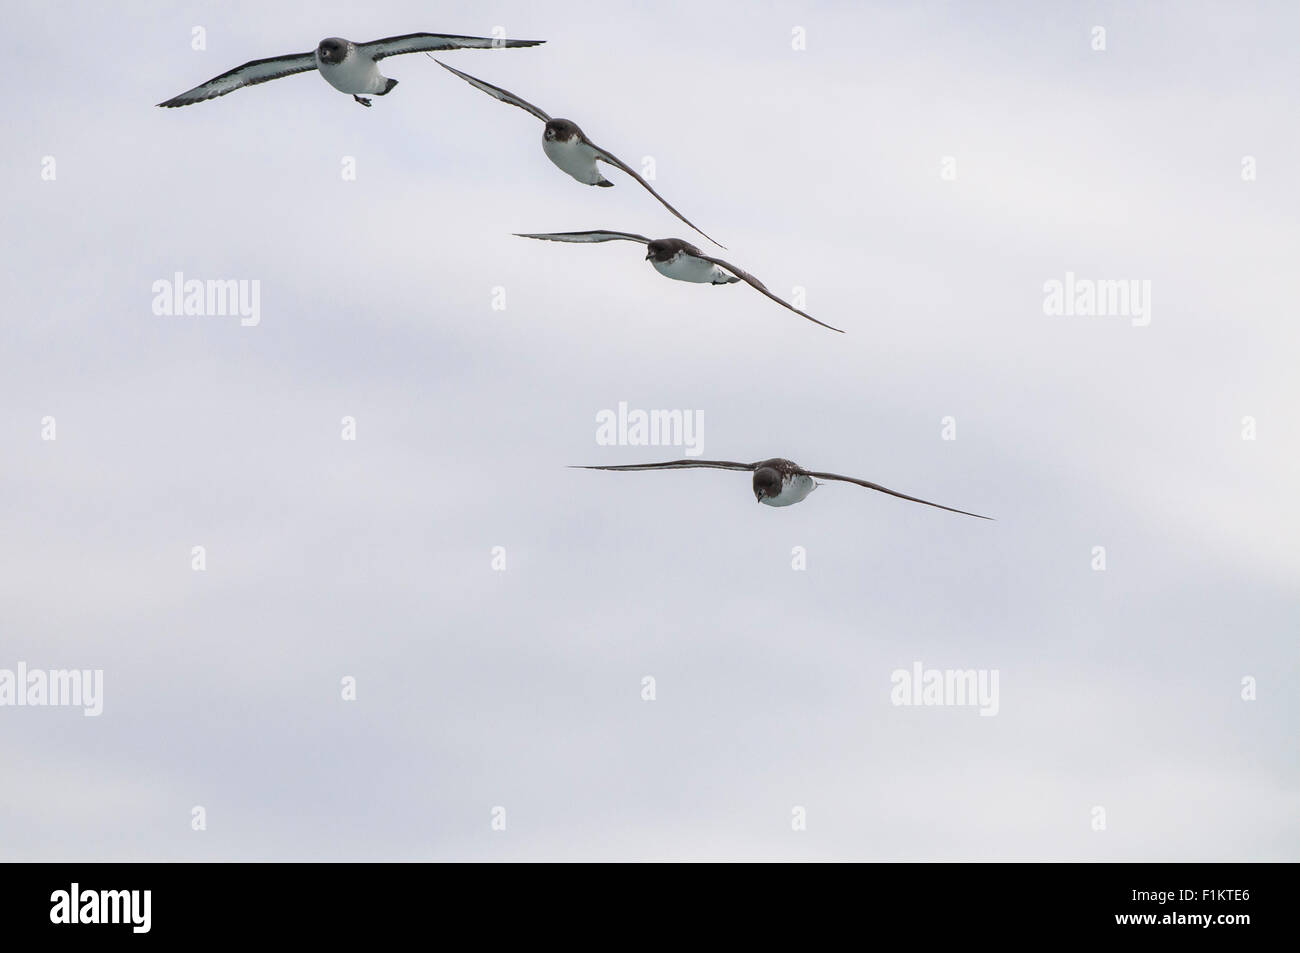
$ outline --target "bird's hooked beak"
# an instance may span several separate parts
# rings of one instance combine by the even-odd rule
[[[645,256],[645,260],[649,260],[651,258],[652,254],[653,253],[649,250],[648,249]]]

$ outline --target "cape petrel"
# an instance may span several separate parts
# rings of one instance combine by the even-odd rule
[[[594,230],[581,232],[516,234],[517,236],[549,241],[589,243],[623,240],[640,243],[647,246],[646,258],[661,275],[677,280],[696,283],[725,284],[743,281],[766,296],[809,321],[839,333],[844,331],[820,321],[772,293],[759,279],[743,270],[718,258],[707,255],[695,246],[683,240],[674,238],[652,240],[640,235],[604,230]]]
[[[580,466],[575,468],[616,471],[631,471],[706,468],[753,472],[752,484],[755,497],[759,503],[776,507],[792,505],[803,500],[819,485],[818,480],[826,480],[848,482],[906,500],[919,503],[951,512],[987,520],[992,518],[945,506],[901,493],[872,482],[831,473],[806,470],[788,459],[774,458],[753,463],[745,463],[688,459],[658,463],[610,466]]]
[[[378,61],[390,56],[409,53],[454,49],[480,49],[528,47],[538,45],[546,41],[503,39],[428,33],[414,33],[359,44],[336,36],[322,40],[314,51],[255,60],[233,69],[158,105],[162,107],[180,107],[219,97],[240,88],[316,69],[330,85],[367,107],[371,105],[369,95],[386,95],[398,82],[380,75]]]
[[[634,169],[590,140],[577,124],[567,119],[555,118],[513,93],[453,68],[435,58],[435,62],[476,88],[498,100],[515,106],[535,116],[545,124],[542,142],[543,153],[559,168],[580,183],[593,186],[610,187],[614,184],[605,178],[597,166],[597,161],[603,161],[621,170],[632,177],[678,219],[720,247],[724,247],[697,227],[669,203]]]

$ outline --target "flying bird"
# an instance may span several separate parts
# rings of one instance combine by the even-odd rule
[[[545,124],[542,141],[542,148],[547,157],[560,169],[579,182],[590,186],[611,187],[615,184],[605,178],[597,166],[599,160],[619,169],[632,177],[678,219],[720,247],[724,247],[697,227],[669,203],[635,170],[608,151],[598,146],[588,138],[578,125],[567,119],[555,118],[513,93],[453,68],[435,58],[435,62],[476,88],[501,101],[529,112]]]
[[[775,295],[757,278],[743,270],[718,258],[707,255],[695,246],[683,240],[674,238],[652,240],[640,235],[604,230],[578,232],[515,234],[519,237],[562,242],[591,243],[625,240],[647,245],[646,258],[661,275],[677,280],[696,283],[725,284],[743,281],[769,298],[814,323],[840,333],[844,331],[818,320]]]
[[[616,471],[631,471],[700,468],[746,471],[753,472],[752,486],[755,497],[759,503],[776,507],[792,505],[805,499],[819,485],[818,480],[831,480],[851,483],[910,501],[919,503],[951,512],[983,519],[991,518],[945,506],[901,493],[868,481],[831,473],[806,470],[789,460],[780,457],[752,463],[687,459],[658,463],[612,466],[582,466],[573,468]]]
[[[319,70],[323,78],[336,89],[351,96],[363,106],[371,107],[370,95],[386,95],[398,82],[380,75],[378,61],[393,55],[451,49],[481,49],[526,47],[538,45],[546,41],[503,39],[428,33],[414,33],[359,44],[336,36],[322,40],[314,51],[255,60],[233,69],[158,105],[162,107],[180,107],[219,97],[240,88],[311,70]]]

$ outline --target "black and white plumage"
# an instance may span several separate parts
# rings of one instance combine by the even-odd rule
[[[592,230],[579,232],[515,234],[519,237],[562,242],[593,243],[623,240],[640,243],[647,246],[646,258],[661,275],[677,280],[698,283],[725,284],[743,281],[764,295],[811,322],[840,333],[845,332],[815,318],[772,293],[759,279],[740,268],[720,259],[706,254],[690,243],[674,238],[652,240],[640,235],[607,230]]]
[[[180,107],[219,97],[240,88],[311,70],[319,70],[323,78],[338,90],[351,95],[362,105],[372,105],[366,96],[387,94],[398,83],[381,75],[376,63],[387,57],[400,54],[455,49],[485,49],[526,47],[538,45],[546,41],[503,39],[428,33],[414,33],[360,43],[336,37],[323,39],[314,51],[250,61],[158,105],[162,107]]]
[[[704,468],[753,472],[753,491],[758,503],[776,507],[792,505],[805,499],[818,485],[817,480],[826,480],[847,482],[903,499],[959,514],[987,520],[991,518],[945,506],[898,492],[868,481],[826,472],[806,470],[788,459],[774,458],[752,463],[687,459],[649,464],[573,467],[584,469],[618,471],[637,471]]]
[[[559,168],[580,183],[608,188],[614,184],[604,177],[597,166],[599,160],[619,169],[633,178],[678,219],[720,247],[724,247],[696,226],[659,194],[638,172],[608,151],[593,143],[577,124],[566,119],[552,117],[544,111],[511,92],[465,73],[435,59],[438,64],[474,87],[503,102],[517,107],[535,116],[545,124],[542,144],[544,153]]]

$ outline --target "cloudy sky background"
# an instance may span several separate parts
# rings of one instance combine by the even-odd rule
[[[1298,443],[1295,41],[1300,11],[1278,4],[803,4],[251,3],[14,4],[9,75],[28,77],[1,105],[6,320],[0,326],[3,531],[0,535],[0,668],[103,668],[105,712],[0,707],[0,857],[7,859],[477,859],[1295,860],[1300,856]],[[579,186],[543,158],[538,121],[486,97],[418,55],[383,62],[400,86],[365,110],[308,73],[176,111],[152,106],[246,60],[308,49],[329,34],[363,40],[420,30],[489,35],[549,40],[533,50],[446,53],[446,62],[523,95],[632,163],[653,155],[661,192],[781,295],[806,286],[808,311],[849,333],[820,330],[742,286],[715,288],[664,281],[631,245],[569,246],[518,240],[511,232],[608,228],[698,240],[624,175],[609,190]],[[984,523],[834,483],[790,509],[757,508],[743,473],[609,474],[565,468],[675,458],[675,448],[597,447],[594,415],[617,404],[702,411],[705,457],[748,460],[780,455],[998,518]],[[1001,712],[892,706],[889,673],[914,664],[1000,670]],[[174,274],[261,281],[261,322],[153,315],[151,283]],[[1152,281],[1152,321],[1043,315],[1043,283],[1066,275]],[[190,570],[192,546],[207,547],[207,572]],[[1240,699],[1242,677],[1258,678],[1258,701]],[[357,441],[340,440],[341,417],[357,418]],[[345,675],[357,678],[358,701],[339,699]],[[657,679],[657,701],[640,700],[642,676]],[[57,418],[57,441],[41,441],[42,417]],[[1241,181],[1245,155],[1257,157],[1258,181]],[[807,831],[791,831],[793,806],[807,808]],[[792,547],[806,547],[807,571],[791,571]],[[207,809],[207,831],[190,830],[193,806]],[[1106,27],[1107,51],[1091,49],[1092,26]]]

